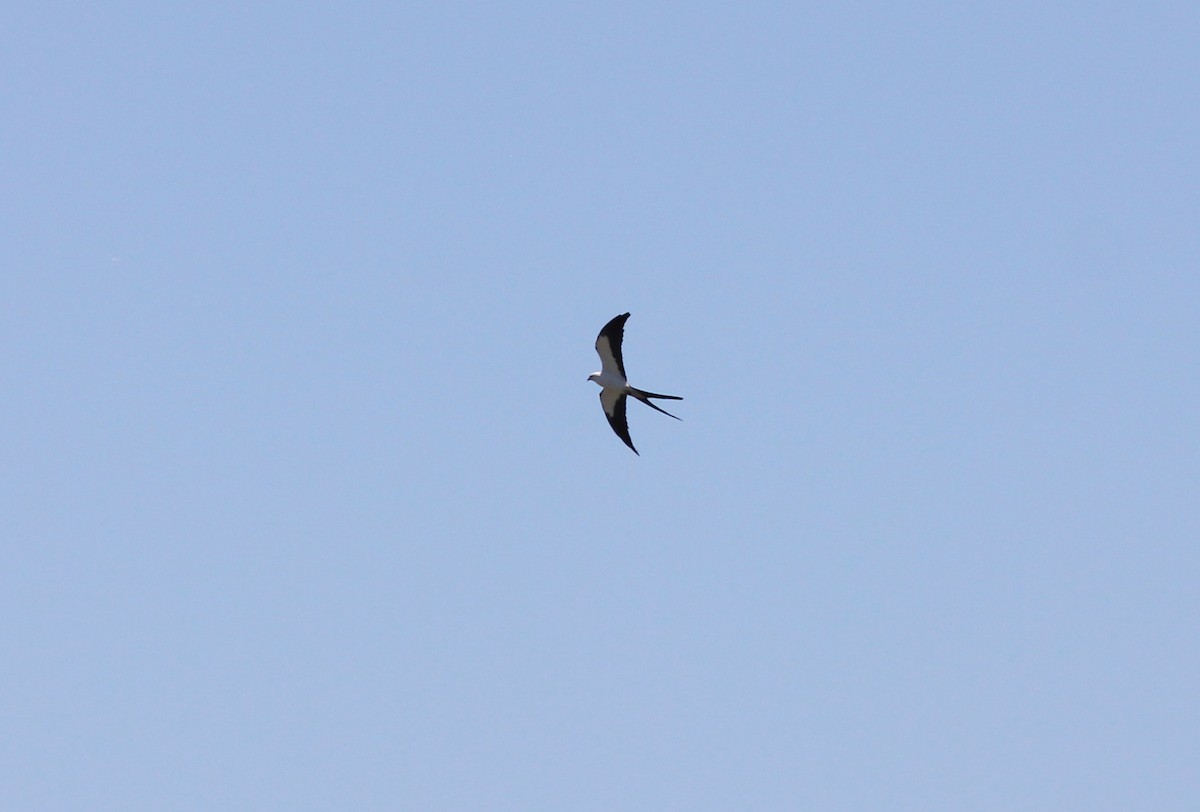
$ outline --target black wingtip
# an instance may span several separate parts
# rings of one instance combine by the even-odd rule
[[[631,313],[627,312],[622,314],[615,316],[607,322],[601,330],[600,333],[602,335],[614,330],[623,328],[625,321],[630,317]]]

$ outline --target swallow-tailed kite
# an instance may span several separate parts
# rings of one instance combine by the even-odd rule
[[[682,397],[650,393],[630,386],[627,381],[622,354],[623,329],[630,312],[615,317],[606,324],[598,335],[595,346],[602,363],[602,370],[587,377],[601,387],[600,400],[609,423],[616,434],[634,453],[639,454],[631,441],[626,418],[627,396],[632,396],[654,409],[675,419],[681,419],[652,403],[649,398],[682,400]]]

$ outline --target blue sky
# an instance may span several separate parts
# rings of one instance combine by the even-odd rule
[[[3,11],[0,233],[0,532],[0,805],[10,809],[817,810],[1193,810],[1200,806],[1200,498],[1200,161],[1200,13],[1192,3],[753,4],[20,4]],[[596,330],[627,310],[626,366],[635,385],[684,396],[677,423],[631,403],[632,455],[606,426],[591,382]]]

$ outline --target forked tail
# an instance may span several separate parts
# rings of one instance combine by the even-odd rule
[[[654,409],[677,420],[681,419],[651,402],[650,398],[677,400],[682,400],[682,397],[676,396],[652,393],[629,386],[629,393],[640,401]]]

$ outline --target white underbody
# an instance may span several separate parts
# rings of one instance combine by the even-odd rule
[[[602,371],[591,374],[588,379],[594,382],[605,390],[616,390],[623,393],[626,392],[628,385],[627,380],[618,373],[607,371]]]

